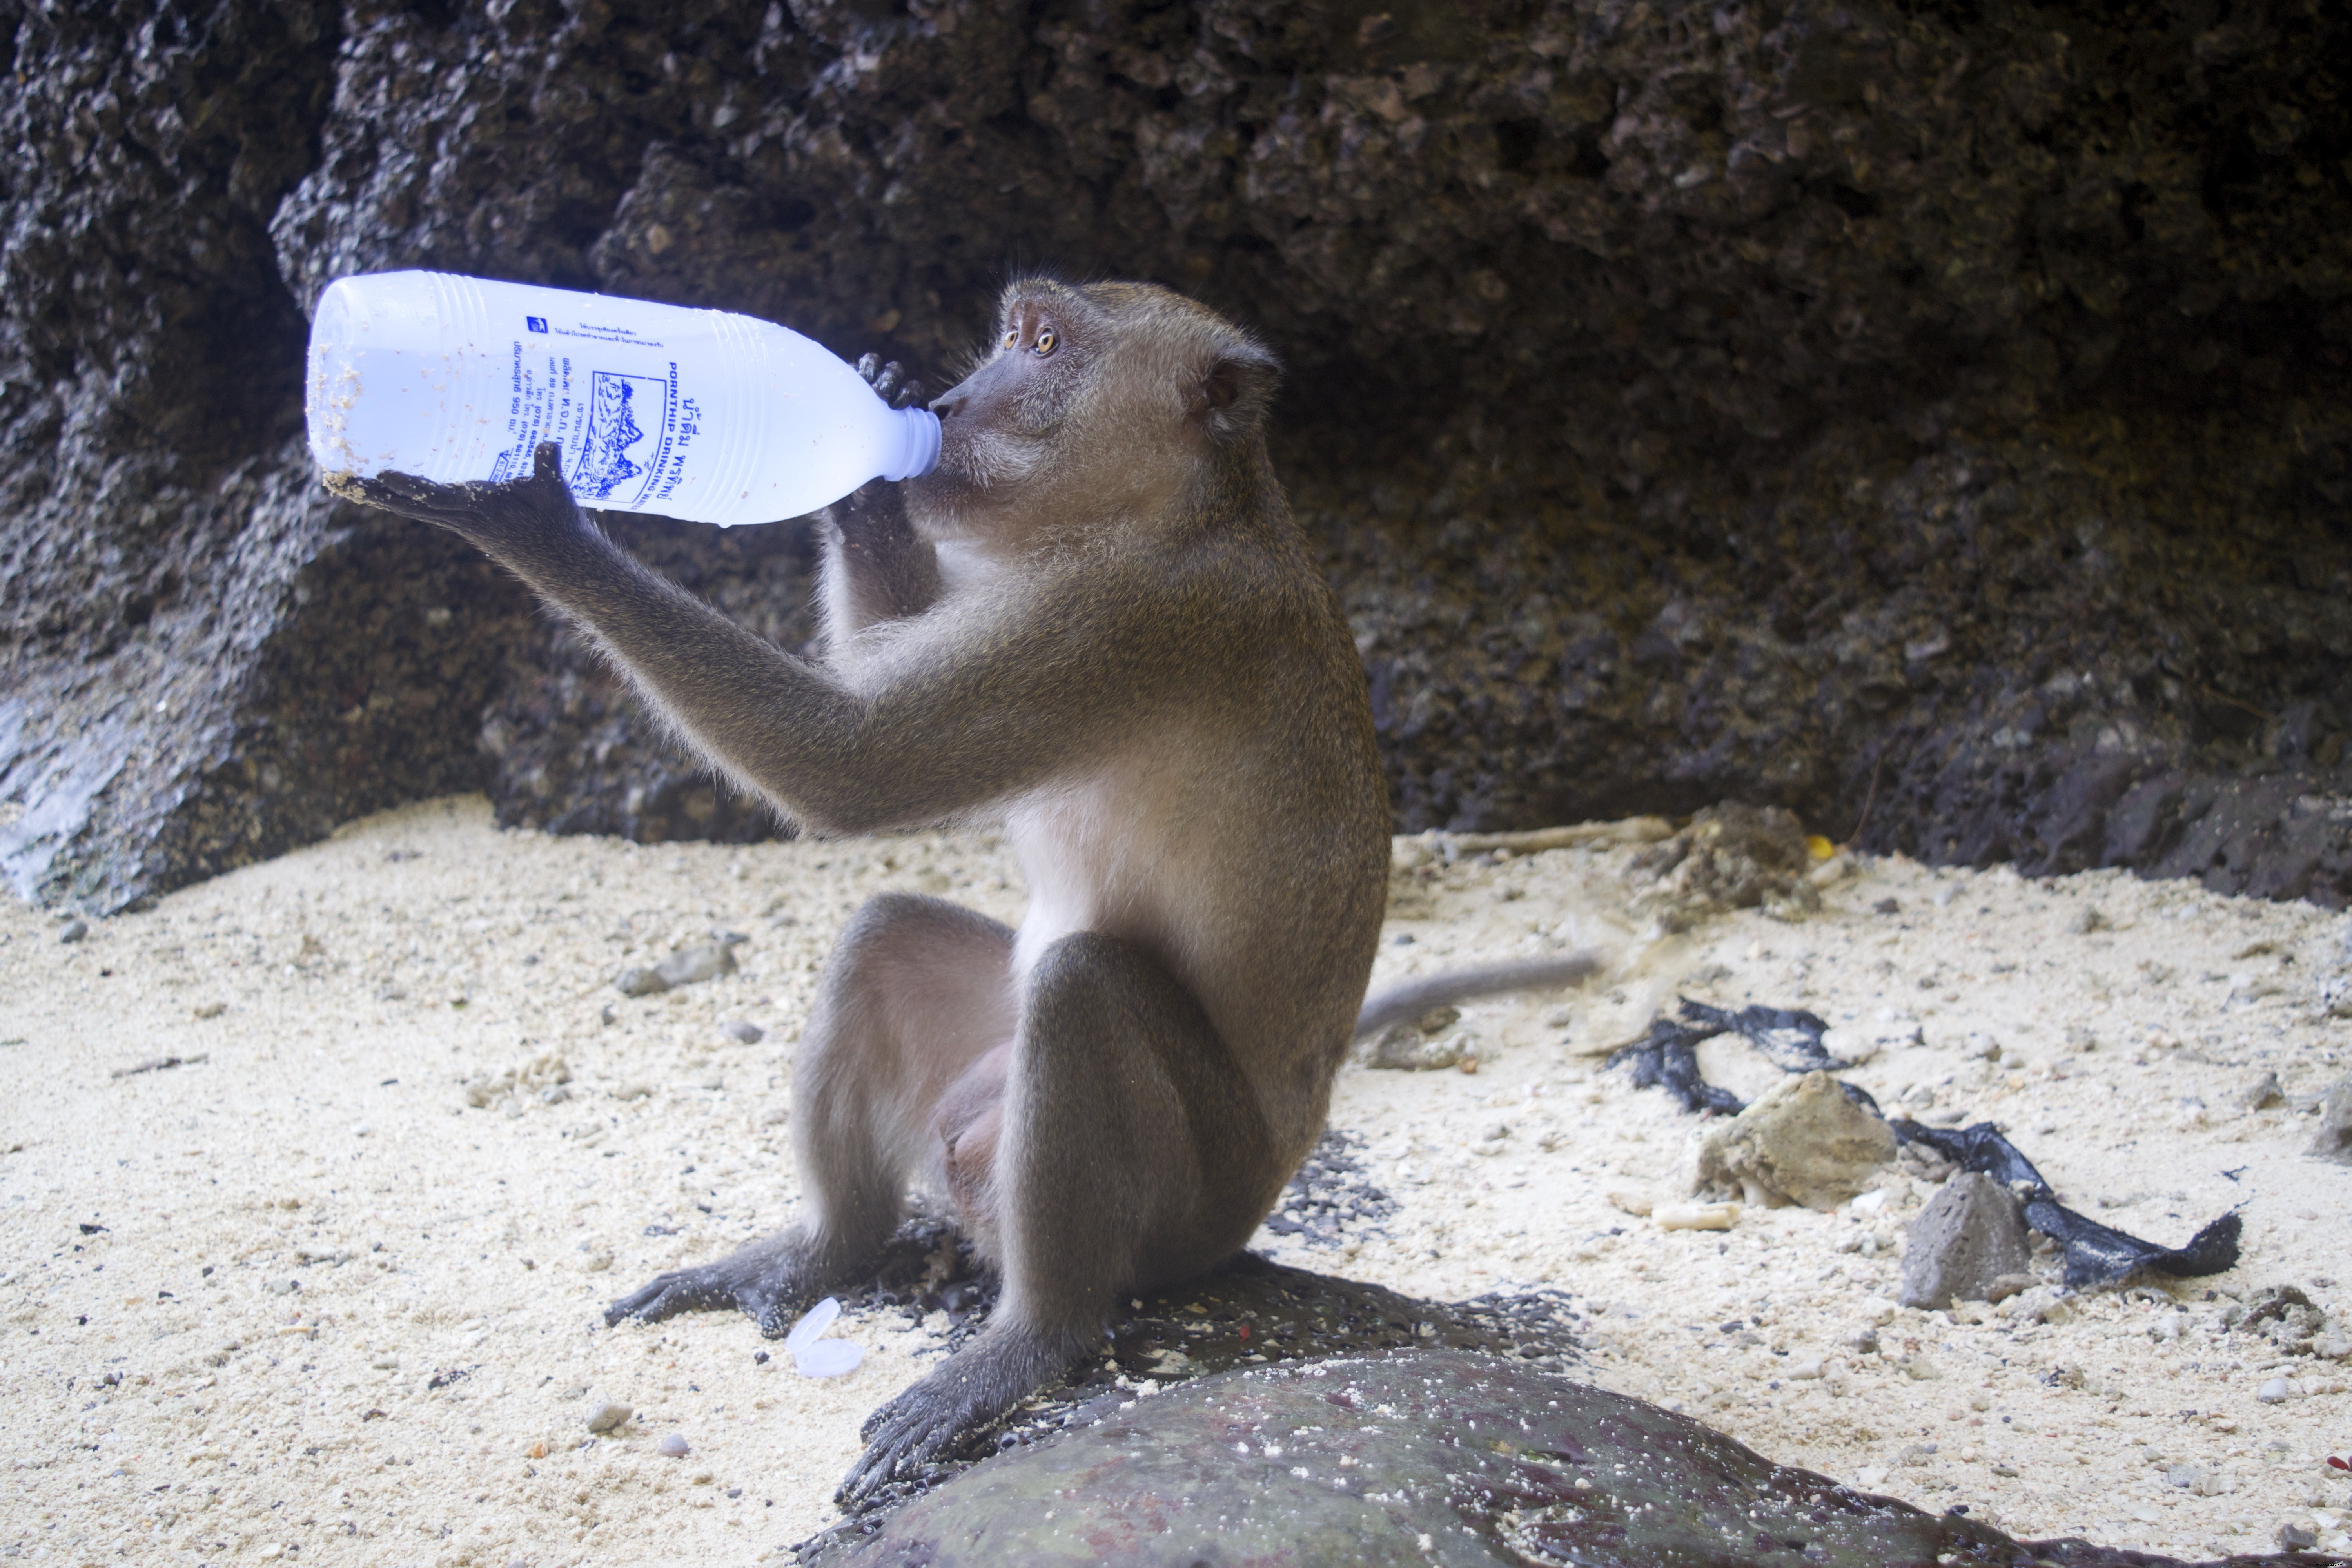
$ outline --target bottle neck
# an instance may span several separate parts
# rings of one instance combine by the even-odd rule
[[[938,464],[941,442],[941,428],[938,416],[923,407],[898,410],[901,440],[898,451],[878,477],[886,480],[901,480],[928,475]]]

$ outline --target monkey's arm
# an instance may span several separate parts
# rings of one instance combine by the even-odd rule
[[[940,578],[936,552],[929,542],[917,536],[906,515],[901,487],[894,482],[874,481],[832,509],[825,534],[822,592],[828,629],[836,645],[876,622],[915,616],[929,608],[939,596]]]
[[[1034,592],[1017,616],[977,616],[906,659],[900,672],[866,695],[750,633],[625,553],[583,516],[560,475],[560,449],[551,442],[537,448],[531,478],[500,484],[438,485],[400,474],[343,482],[343,494],[463,533],[589,630],[667,715],[717,763],[816,828],[846,834],[933,822],[1067,771],[1137,721],[1162,671],[1200,667],[1181,650],[1123,637],[1116,623],[1121,594]],[[1214,623],[1214,608],[1204,605],[1191,624]]]

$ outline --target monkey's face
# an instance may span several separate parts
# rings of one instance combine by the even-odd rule
[[[1090,331],[1075,331],[1070,301],[1033,294],[1007,300],[993,343],[969,375],[929,405],[941,420],[941,453],[937,469],[914,484],[926,531],[944,538],[1001,533],[1009,515],[1034,513],[1076,405],[1082,402],[1098,359]]]
[[[929,537],[989,540],[1010,543],[1114,519],[1142,520],[1162,515],[1194,489],[1204,469],[1244,437],[1254,437],[1275,370],[1271,355],[1239,331],[1192,301],[1150,285],[1108,284],[1081,289],[1033,280],[1008,289],[992,343],[970,375],[930,405],[942,420],[941,460],[932,475],[913,482],[911,517]]]

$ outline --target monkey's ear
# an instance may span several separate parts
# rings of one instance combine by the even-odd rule
[[[1221,343],[1201,369],[1188,402],[1188,410],[1213,440],[1223,443],[1241,437],[1258,428],[1279,378],[1279,363],[1269,351],[1254,342],[1236,336]]]

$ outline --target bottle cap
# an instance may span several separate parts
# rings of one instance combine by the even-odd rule
[[[941,443],[941,429],[939,418],[926,408],[909,408],[897,411],[901,417],[902,446],[896,460],[884,468],[879,477],[887,480],[900,480],[928,475],[938,464]]]

